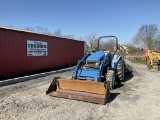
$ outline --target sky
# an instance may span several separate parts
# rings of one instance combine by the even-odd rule
[[[53,33],[56,30],[61,29],[61,32],[66,35],[72,34],[77,38],[82,37],[91,33],[92,32],[97,32],[97,37],[107,35],[114,35],[118,37],[120,44],[125,44],[129,42],[138,31],[141,26],[147,24],[156,24],[160,29],[160,0],[0,0],[0,26],[12,26],[16,28],[34,27],[39,26],[46,28]]]

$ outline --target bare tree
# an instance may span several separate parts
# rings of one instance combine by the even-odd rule
[[[55,36],[59,37],[63,37],[63,35],[61,31],[61,29],[56,29],[58,30],[54,30],[56,31],[52,34]]]
[[[17,28],[16,29],[26,30],[27,31],[34,32],[47,35],[59,37],[62,37],[70,39],[75,39],[75,36],[71,34],[67,35],[64,35],[61,31],[61,29],[58,29],[53,32],[49,32],[51,31],[47,28],[41,27],[42,26],[37,26],[35,27],[31,27]],[[12,26],[8,26],[6,27],[15,28]],[[81,37],[80,40],[84,40],[85,39]]]
[[[52,33],[47,29],[49,28],[40,27],[42,26],[36,26],[35,28],[35,32],[48,35],[52,35]]]
[[[95,44],[96,45],[97,44],[96,35],[97,35],[96,32],[91,32],[91,33],[85,36],[84,37],[85,41],[89,44],[91,48],[93,48]]]
[[[70,39],[74,39],[74,35],[70,34],[71,35],[64,35],[63,37]]]
[[[155,46],[154,44],[155,49],[160,50],[160,35],[158,35],[158,38],[155,42]]]
[[[44,28],[43,30],[43,34],[50,35],[54,34],[47,29],[49,28]]]
[[[142,40],[140,39],[139,38],[137,34],[132,38],[131,43],[131,44],[137,48],[141,49],[142,48],[144,47],[144,44]]]
[[[128,53],[132,55],[137,53],[138,52],[142,51],[141,50],[135,47],[133,44],[129,43],[124,46],[128,47]]]
[[[44,28],[40,26],[36,26],[35,29],[36,32],[39,33],[43,33],[44,29]]]
[[[158,29],[157,25],[153,24],[155,25],[144,25],[141,27],[136,35],[136,39],[137,39],[143,42],[146,47],[146,48],[150,49],[154,49],[155,48],[155,44],[158,39],[159,30]]]
[[[79,37],[76,38],[76,39],[81,41],[85,41],[85,38],[81,36]]]
[[[115,46],[115,40],[113,39],[108,39],[107,41],[103,42],[100,43],[100,44],[102,48],[102,49],[106,50],[113,51]]]
[[[35,29],[32,27],[26,27],[21,29],[28,31],[35,32]]]

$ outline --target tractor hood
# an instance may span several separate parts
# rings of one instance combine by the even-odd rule
[[[105,55],[104,51],[98,51],[88,57],[86,60],[87,61],[101,61]]]

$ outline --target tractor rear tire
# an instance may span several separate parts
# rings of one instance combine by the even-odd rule
[[[106,79],[106,83],[108,81],[110,84],[109,83],[111,91],[113,88],[114,90],[115,84],[115,71],[111,70],[108,70],[106,76],[105,75]]]
[[[125,63],[123,59],[122,59],[118,62],[117,67],[117,79],[119,83],[126,81],[125,80]]]

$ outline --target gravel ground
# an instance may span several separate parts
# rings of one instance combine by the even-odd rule
[[[54,76],[70,76],[72,73],[72,71],[68,72],[60,73],[41,78],[4,87],[0,87],[0,119],[7,120],[67,120],[110,120],[160,120],[160,72],[149,72],[145,65],[139,64],[134,64],[128,61],[125,61],[132,66],[133,72],[127,75],[126,80],[122,85],[116,87],[116,89],[112,90],[110,101],[105,105],[101,105],[78,101],[52,97],[45,95],[45,92],[49,86]]]

